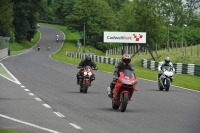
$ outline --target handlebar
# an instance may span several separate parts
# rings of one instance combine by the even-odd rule
[[[83,69],[85,68],[81,66],[77,66],[77,69]],[[93,68],[90,69],[94,70],[98,70],[98,67],[97,69]]]

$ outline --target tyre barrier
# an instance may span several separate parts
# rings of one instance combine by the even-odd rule
[[[77,57],[75,58],[86,59],[84,58],[88,55],[90,55],[92,59],[96,62],[104,63],[107,64],[116,65],[120,60],[115,58],[111,58],[102,56],[98,56],[92,53],[91,55],[91,53],[83,54],[79,53],[69,52],[67,50],[66,55],[72,58]]]
[[[200,76],[200,65],[194,64],[189,64],[177,63],[173,63],[173,65],[175,69],[175,73],[182,74],[187,74],[191,75]],[[158,68],[159,62],[149,60],[143,59],[142,58],[141,64],[143,67],[148,68],[154,70],[158,70]]]

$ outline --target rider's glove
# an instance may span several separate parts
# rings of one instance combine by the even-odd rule
[[[113,78],[113,82],[115,82],[119,79],[118,78],[114,76]]]
[[[77,66],[78,69],[82,68],[82,66]]]

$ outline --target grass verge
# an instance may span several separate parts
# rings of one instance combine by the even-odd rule
[[[0,133],[31,133],[29,132],[22,132],[18,131],[8,130],[0,129]]]
[[[38,30],[37,33],[36,33],[32,42],[26,40],[21,42],[22,43],[13,42],[15,43],[10,43],[8,47],[10,50],[10,54],[11,56],[16,55],[23,53],[23,51],[31,48],[35,45],[36,45],[40,38],[40,33]]]

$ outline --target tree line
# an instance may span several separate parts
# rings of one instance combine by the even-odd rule
[[[155,47],[154,44],[160,44],[157,46],[162,47],[169,39],[169,42],[181,42],[182,40],[188,44],[196,45],[200,43],[200,11],[199,13],[200,5],[200,0],[25,0],[0,0],[0,36],[9,36],[16,41],[19,42],[25,39],[29,40],[33,37],[37,30],[37,26],[36,25],[38,21],[52,22],[66,25],[68,29],[72,32],[76,31],[83,32],[85,26],[86,44],[93,46],[103,51],[111,47],[110,45],[104,43],[96,42],[94,37],[103,35],[103,31],[114,31],[137,32],[147,32],[147,42],[150,46]],[[120,44],[112,44],[111,46],[115,47]]]

